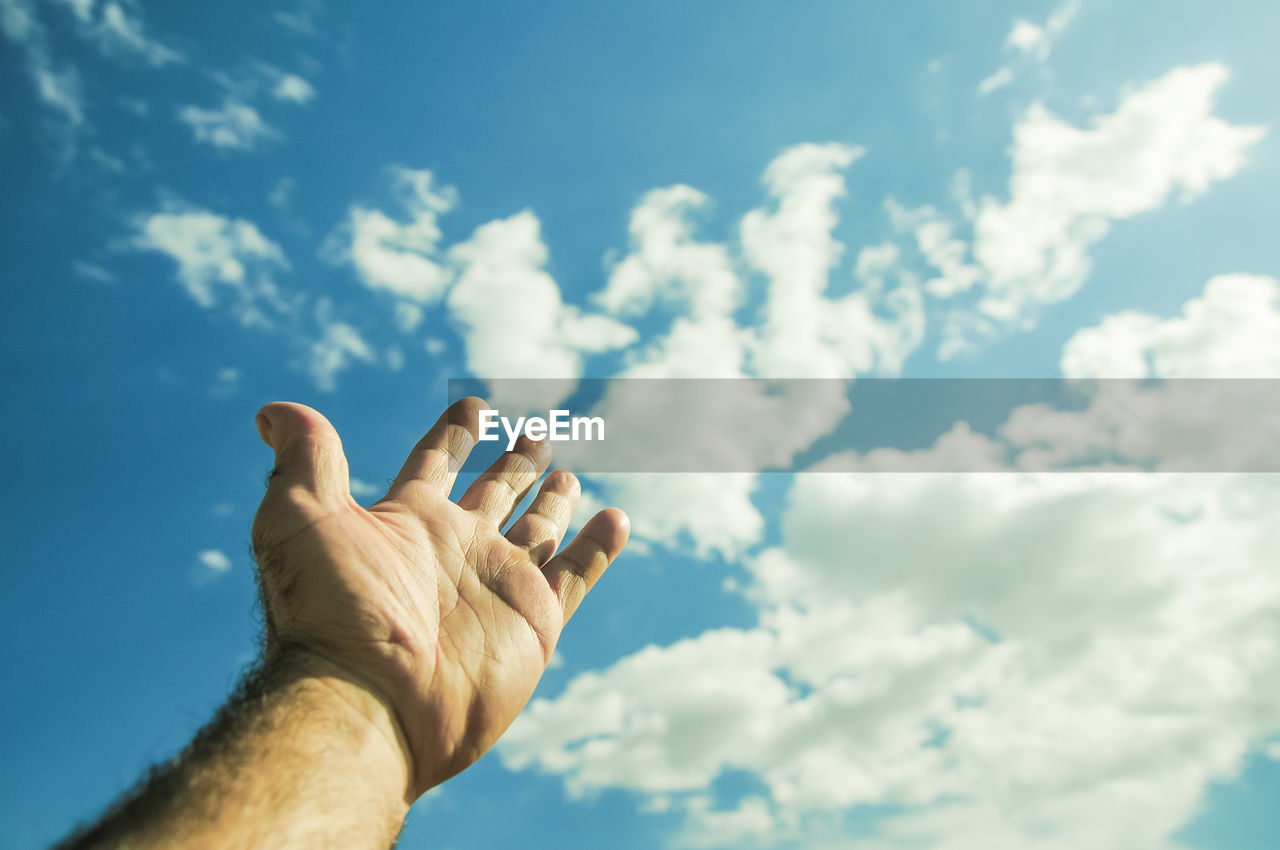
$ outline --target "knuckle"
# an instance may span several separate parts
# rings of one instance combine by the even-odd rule
[[[554,470],[547,475],[546,484],[547,489],[553,491],[557,494],[574,495],[579,491],[580,486],[576,475],[565,470]]]

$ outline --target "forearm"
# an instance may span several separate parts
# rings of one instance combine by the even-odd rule
[[[300,847],[385,848],[392,846],[408,809],[410,781],[404,747],[395,719],[385,704],[333,666],[308,653],[278,653],[243,683],[231,700],[178,758],[154,771],[139,790],[115,806],[99,824],[67,840],[64,848],[130,847]]]

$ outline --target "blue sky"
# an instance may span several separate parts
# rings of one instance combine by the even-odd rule
[[[329,415],[346,441],[357,497],[370,501],[443,406],[449,377],[1280,377],[1280,116],[1274,99],[1280,7],[1262,2],[898,4],[818,3],[165,4],[106,0],[0,0],[0,167],[4,191],[6,464],[3,650],[9,685],[0,699],[0,822],[14,847],[46,844],[101,807],[206,721],[255,649],[254,590],[246,534],[270,460],[251,424],[257,407],[274,399],[305,401]],[[572,623],[530,709],[495,752],[414,808],[401,846],[992,848],[1274,848],[1280,745],[1276,483],[1271,476],[703,476],[587,480],[591,501],[617,503],[633,516],[636,540]],[[1033,421],[1001,438],[1071,454],[1064,431]],[[819,416],[791,448],[800,453],[823,433]]]

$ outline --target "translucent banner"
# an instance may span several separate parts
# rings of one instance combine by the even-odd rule
[[[584,473],[629,472],[783,472],[818,471],[919,472],[1077,471],[1280,472],[1280,379],[1034,380],[1019,379],[695,380],[690,379],[450,380],[450,402],[471,394],[487,399],[479,422],[481,443],[465,469],[478,469],[522,435],[550,441],[556,466]]]

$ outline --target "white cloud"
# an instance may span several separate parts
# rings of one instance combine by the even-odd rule
[[[1035,54],[1036,58],[1043,60],[1047,58],[1049,49],[1048,36],[1044,28],[1025,19],[1019,18],[1014,23],[1006,39],[1005,46],[1026,54]]]
[[[317,388],[325,392],[332,392],[336,387],[336,376],[356,362],[369,364],[377,362],[377,353],[353,325],[331,318],[332,306],[328,300],[323,299],[317,304],[316,317],[320,330],[320,336],[311,342],[307,351],[306,368]]]
[[[192,585],[198,588],[203,587],[219,579],[228,573],[232,566],[231,560],[223,551],[216,549],[209,549],[198,552],[196,558],[196,564],[188,572],[188,577]]]
[[[1056,37],[1070,25],[1079,14],[1081,7],[1079,0],[1067,0],[1052,12],[1046,23],[1045,28],[1048,36]]]
[[[752,578],[741,591],[760,609],[754,628],[712,630],[665,647],[653,646],[575,679],[555,698],[534,700],[497,748],[507,766],[559,774],[573,795],[620,787],[642,794],[641,810],[684,813],[677,841],[685,846],[740,847],[745,843],[848,847],[852,850],[903,850],[923,846],[953,850],[1065,850],[1081,846],[1177,850],[1177,834],[1199,811],[1209,786],[1234,779],[1247,753],[1273,745],[1280,728],[1280,693],[1267,686],[1280,672],[1273,613],[1280,604],[1280,574],[1274,570],[1280,490],[1275,476],[1142,474],[844,474],[830,470],[876,466],[836,456],[797,478],[786,502],[782,544],[745,560]],[[1139,348],[1148,375],[1276,377],[1280,284],[1268,277],[1216,276],[1176,319],[1145,317],[1140,338],[1114,342],[1109,319],[1071,340],[1063,364],[1076,355],[1089,376],[1127,367]],[[994,439],[957,427],[920,454],[918,469],[937,469],[949,452],[986,454],[994,471],[1031,440],[1073,463],[1075,430],[1028,432],[1021,407]],[[765,789],[716,807],[704,789],[733,769],[752,773]],[[872,835],[840,836],[841,818],[863,806],[887,806]],[[1175,399],[1147,418],[1195,417]],[[868,275],[894,260],[883,246],[863,264]],[[1063,412],[1080,420],[1106,412],[1105,390],[1086,411]],[[640,483],[633,494],[641,503],[671,498]],[[1124,457],[1124,440],[1107,448]],[[725,495],[706,494],[724,510]]]
[[[895,375],[907,356],[920,344],[924,326],[922,297],[909,279],[887,293],[856,291],[840,297],[828,297],[829,273],[843,255],[844,247],[831,233],[839,219],[833,204],[847,192],[841,171],[862,155],[862,149],[838,145],[798,145],[783,152],[766,169],[764,181],[777,207],[752,211],[742,220],[741,235],[745,259],[769,279],[763,318],[751,351],[751,372],[764,377],[847,377],[877,371]]]
[[[227,398],[235,395],[240,389],[242,374],[239,369],[232,367],[224,367],[216,373],[213,384],[209,388],[210,395],[215,398]]]
[[[1273,436],[1280,423],[1280,399],[1253,384],[1224,380],[1138,384],[1127,381],[1105,381],[1081,386],[1089,393],[1085,406],[1062,410],[1040,403],[1017,408],[1000,430],[1000,436],[1013,450],[1018,468],[1038,469],[1098,462],[1100,458],[1126,458],[1158,470],[1274,470],[1277,456]],[[1064,347],[1062,370],[1067,378],[1197,378],[1201,379],[1280,378],[1280,283],[1271,278],[1239,274],[1217,276],[1208,282],[1203,296],[1187,301],[1180,317],[1165,319],[1133,311],[1106,317],[1096,326],[1079,330]]]
[[[436,188],[432,172],[395,166],[390,170],[394,188],[409,216],[407,221],[397,222],[378,209],[354,206],[350,209],[348,226],[330,237],[332,255],[337,259],[352,263],[365,286],[414,302],[432,302],[441,299],[450,282],[450,271],[439,261],[438,250],[441,234],[437,221],[440,215],[450,210],[457,202],[457,192],[451,187]]]
[[[1203,296],[1187,301],[1180,317],[1166,319],[1139,312],[1128,312],[1106,317],[1098,326],[1078,330],[1066,344],[1060,364],[1065,378],[1144,378],[1149,376],[1211,378],[1280,378],[1280,282],[1270,277],[1242,274],[1218,275],[1206,283]]]
[[[260,142],[280,138],[280,132],[265,122],[255,108],[229,96],[220,109],[206,109],[190,105],[179,108],[177,119],[191,127],[196,140],[221,149],[248,151],[254,149]]]
[[[759,475],[747,473],[662,473],[625,473],[590,476],[591,480],[607,491],[607,504],[625,505],[632,524],[632,538],[698,558],[720,557],[727,561],[739,558],[762,539],[765,521],[750,499],[759,484]]]
[[[981,81],[977,88],[978,96],[985,96],[1014,82],[1017,76],[1015,65],[1021,64],[1024,69],[1028,63],[1035,64],[1044,63],[1049,57],[1055,41],[1081,10],[1078,0],[1068,0],[1053,12],[1043,26],[1022,18],[1016,18],[1005,40],[1004,46],[1006,51],[1015,53],[1018,61],[1003,66]]]
[[[289,12],[280,10],[273,13],[273,18],[279,25],[299,35],[314,37],[319,34],[317,18],[323,15],[324,9],[322,4],[316,1],[304,3],[295,11]]]
[[[978,296],[973,308],[957,308],[947,316],[939,356],[942,360],[970,350],[1005,331],[1032,328],[1044,307],[1073,296],[1090,274],[1090,248],[1110,231],[1111,224],[1162,207],[1175,195],[1185,203],[1204,193],[1214,182],[1232,177],[1245,166],[1247,150],[1265,135],[1265,128],[1234,125],[1213,115],[1215,93],[1229,76],[1226,67],[1212,63],[1175,69],[1124,96],[1114,112],[1094,116],[1086,129],[1073,126],[1037,103],[1030,107],[1014,129],[1008,201],[985,195],[975,206],[966,196],[959,199],[965,218],[974,221],[966,259],[963,239],[953,236],[947,217],[930,208],[906,213],[902,217],[916,233],[918,252],[941,273],[927,285],[933,295],[956,295],[973,288]]]
[[[871,290],[877,292],[882,291],[885,287],[885,278],[896,269],[900,258],[900,248],[890,240],[873,246],[866,246],[859,251],[854,270],[855,277]]]
[[[209,75],[223,90],[227,99],[246,104],[253,103],[264,95],[276,100],[306,106],[316,95],[315,89],[308,80],[296,73],[288,72],[273,64],[256,58],[242,60],[232,71],[210,71]]]
[[[690,215],[708,205],[707,196],[690,187],[679,185],[647,193],[631,214],[630,231],[633,251],[613,268],[606,287],[597,297],[598,303],[613,314],[641,315],[660,300],[694,320],[714,316],[724,316],[741,303],[742,286],[732,267],[727,249],[721,244],[696,241]]]
[[[737,326],[730,314],[740,305],[745,292],[726,245],[697,240],[692,215],[709,205],[709,198],[691,187],[679,185],[647,192],[630,216],[631,252],[613,266],[606,287],[595,299],[603,308],[617,316],[638,316],[660,307],[674,317],[666,333],[651,340],[643,349],[631,352],[621,377],[633,378],[684,377],[742,377],[749,335]]]
[[[225,553],[220,550],[214,549],[199,551],[197,558],[201,565],[211,571],[218,573],[224,573],[230,570],[232,565],[230,559]]]
[[[637,315],[661,308],[674,316],[665,333],[628,352],[619,378],[849,377],[870,372],[896,373],[923,337],[924,318],[919,287],[893,263],[897,249],[892,245],[867,248],[859,256],[854,273],[860,288],[842,296],[830,296],[831,276],[845,249],[832,234],[839,217],[834,204],[847,193],[842,172],[861,155],[861,149],[842,145],[800,145],[784,150],[765,170],[764,179],[772,204],[748,213],[741,221],[741,256],[723,244],[698,240],[690,217],[709,200],[691,187],[676,186],[647,193],[631,214],[631,252],[613,267],[609,284],[596,300],[616,315]],[[606,481],[610,501],[629,506],[634,538],[707,556],[737,557],[760,538],[764,522],[749,499],[758,482],[752,474],[664,476],[621,475]],[[792,428],[775,425],[777,413],[790,409],[786,397],[736,388],[721,398],[687,398],[680,404],[698,411],[696,422],[721,424],[699,428],[686,443],[688,457],[716,457],[720,469],[755,469],[766,455],[782,466],[838,422],[848,407],[841,386],[833,382],[803,399],[806,413]],[[736,313],[744,300],[741,270],[754,267],[766,277],[767,299],[755,324],[739,326]],[[598,410],[611,422],[646,422],[645,413],[619,409],[620,400],[610,395]],[[718,428],[743,428],[758,430],[762,441],[717,441]],[[624,442],[642,456],[653,434],[634,433]],[[757,446],[759,458],[723,458],[723,451]]]
[[[222,216],[207,210],[172,205],[162,210],[136,218],[130,248],[164,253],[177,263],[177,280],[200,307],[225,309],[244,325],[282,333],[294,351],[292,366],[309,375],[318,389],[327,392],[336,389],[338,375],[356,364],[377,364],[394,370],[403,365],[403,354],[395,345],[380,354],[355,324],[345,320],[329,298],[312,299],[304,293],[290,292],[278,286],[274,275],[291,268],[282,248],[250,221]],[[227,396],[237,390],[239,377],[224,369],[211,392],[216,396]]]
[[[109,284],[115,283],[117,279],[113,273],[99,265],[82,261],[73,261],[71,265],[73,271],[79,276],[98,283]]]
[[[1208,783],[1231,778],[1254,741],[1279,729],[1280,698],[1259,686],[1280,672],[1268,611],[1280,600],[1280,578],[1270,566],[1278,535],[1264,518],[1280,506],[1280,490],[1267,480],[1221,476],[953,475],[858,476],[823,473],[798,478],[784,520],[784,546],[753,559],[750,595],[760,606],[760,625],[751,629],[722,629],[624,658],[604,671],[579,675],[557,698],[535,700],[498,747],[505,762],[562,774],[571,793],[618,786],[665,797],[688,812],[691,844],[740,847],[741,833],[708,808],[702,790],[726,769],[751,770],[768,790],[746,809],[763,844],[863,804],[899,807],[861,847],[1023,848],[1034,850],[1079,847],[1173,848],[1174,833],[1194,815]]]
[[[606,316],[586,313],[562,301],[558,285],[544,268],[549,253],[540,236],[540,221],[529,211],[479,226],[469,239],[450,248],[449,259],[458,268],[457,277],[445,300],[451,315],[464,333],[468,369],[480,378],[576,378],[581,374],[583,355],[619,348],[636,340],[635,331]]]
[[[287,211],[291,206],[291,200],[296,187],[296,180],[290,177],[281,177],[268,196],[268,201],[276,210]]]
[[[134,248],[165,253],[178,264],[177,276],[184,289],[201,307],[212,308],[219,302],[218,292],[226,292],[231,298],[230,310],[246,325],[270,325],[272,315],[289,312],[291,307],[275,285],[272,274],[290,267],[281,247],[263,235],[256,225],[244,219],[232,219],[206,210],[173,207],[138,218],[135,222],[136,233],[131,243]]]
[[[1229,74],[1222,65],[1180,67],[1126,96],[1114,113],[1095,118],[1090,129],[1077,129],[1038,104],[1031,107],[1015,129],[1009,201],[983,198],[975,225],[974,256],[988,273],[980,311],[997,320],[1018,321],[1037,305],[1066,299],[1080,287],[1089,271],[1087,249],[1108,232],[1111,220],[1128,218],[1161,206],[1176,189],[1186,201],[1204,193],[1212,182],[1230,177],[1243,167],[1245,151],[1265,134],[1262,128],[1234,126],[1212,115],[1214,95]]]
[[[938,274],[923,284],[924,291],[938,298],[947,298],[972,289],[983,277],[982,269],[968,262],[969,244],[954,235],[951,223],[933,207],[927,206],[908,211],[890,197],[884,202],[892,223],[896,231],[913,233],[918,251],[924,259]]]
[[[533,765],[566,774],[568,789],[575,794],[620,784],[650,792],[689,791],[706,787],[725,765],[727,740],[740,739],[744,755],[753,749],[751,744],[769,736],[768,712],[786,706],[789,690],[759,664],[771,649],[772,637],[764,632],[724,629],[663,648],[652,647],[625,658],[603,673],[585,673],[575,678],[557,700],[534,700],[498,744],[505,764],[516,769]],[[573,717],[572,712],[590,705],[594,710]]]
[[[864,154],[862,148],[834,145],[801,145],[788,149],[770,163],[763,178],[769,194],[777,200],[777,208],[752,210],[741,222],[741,239],[746,260],[769,279],[761,341],[752,356],[758,373],[770,376],[836,375],[845,373],[840,364],[814,350],[823,334],[820,327],[825,316],[822,294],[826,290],[829,273],[843,254],[843,246],[831,233],[839,219],[833,205],[847,193],[841,172]]]
[[[307,80],[295,74],[285,73],[280,76],[272,91],[272,95],[277,99],[300,104],[308,104],[315,96],[315,89]]]
[[[79,72],[69,66],[58,72],[49,67],[32,67],[32,74],[36,84],[37,94],[43,103],[62,115],[71,126],[79,126],[85,123],[84,110]]]
[[[386,492],[386,487],[373,484],[351,476],[350,483],[350,489],[353,495],[362,499],[373,499],[381,496]]]
[[[26,73],[31,77],[38,100],[55,115],[54,131],[59,143],[61,156],[65,161],[75,155],[80,137],[88,128],[81,76],[74,64],[57,61],[47,33],[34,4],[25,0],[0,0],[0,32],[23,53]],[[134,3],[123,0],[112,0],[99,7],[87,0],[59,0],[71,11],[80,36],[91,41],[105,54],[111,56],[125,55],[139,57],[152,66],[158,66],[182,60],[179,53],[145,37]]]
[[[37,36],[41,29],[38,21],[35,16],[32,5],[26,0],[0,0],[0,26],[8,38],[19,43],[31,40]]]
[[[108,2],[103,5],[97,22],[87,33],[104,53],[109,55],[118,54],[135,55],[151,65],[158,67],[183,61],[182,55],[176,51],[147,37],[144,33],[142,23],[132,3]],[[81,8],[91,8],[93,4],[72,0],[74,6]]]
[[[1015,77],[1013,70],[1006,65],[981,80],[978,85],[977,91],[980,96],[984,96],[989,94],[1012,83]]]
[[[100,4],[93,0],[58,0],[59,4],[65,6],[72,14],[77,23],[80,36],[93,43],[105,56],[134,56],[155,67],[182,62],[184,57],[177,51],[146,36],[137,4],[131,0],[113,0]]]
[[[74,154],[78,134],[86,124],[80,77],[75,67],[68,64],[58,68],[52,57],[46,32],[35,12],[33,5],[25,0],[0,0],[0,29],[8,40],[24,53],[26,71],[31,78],[38,99],[56,115],[59,123],[58,131],[65,155]]]

